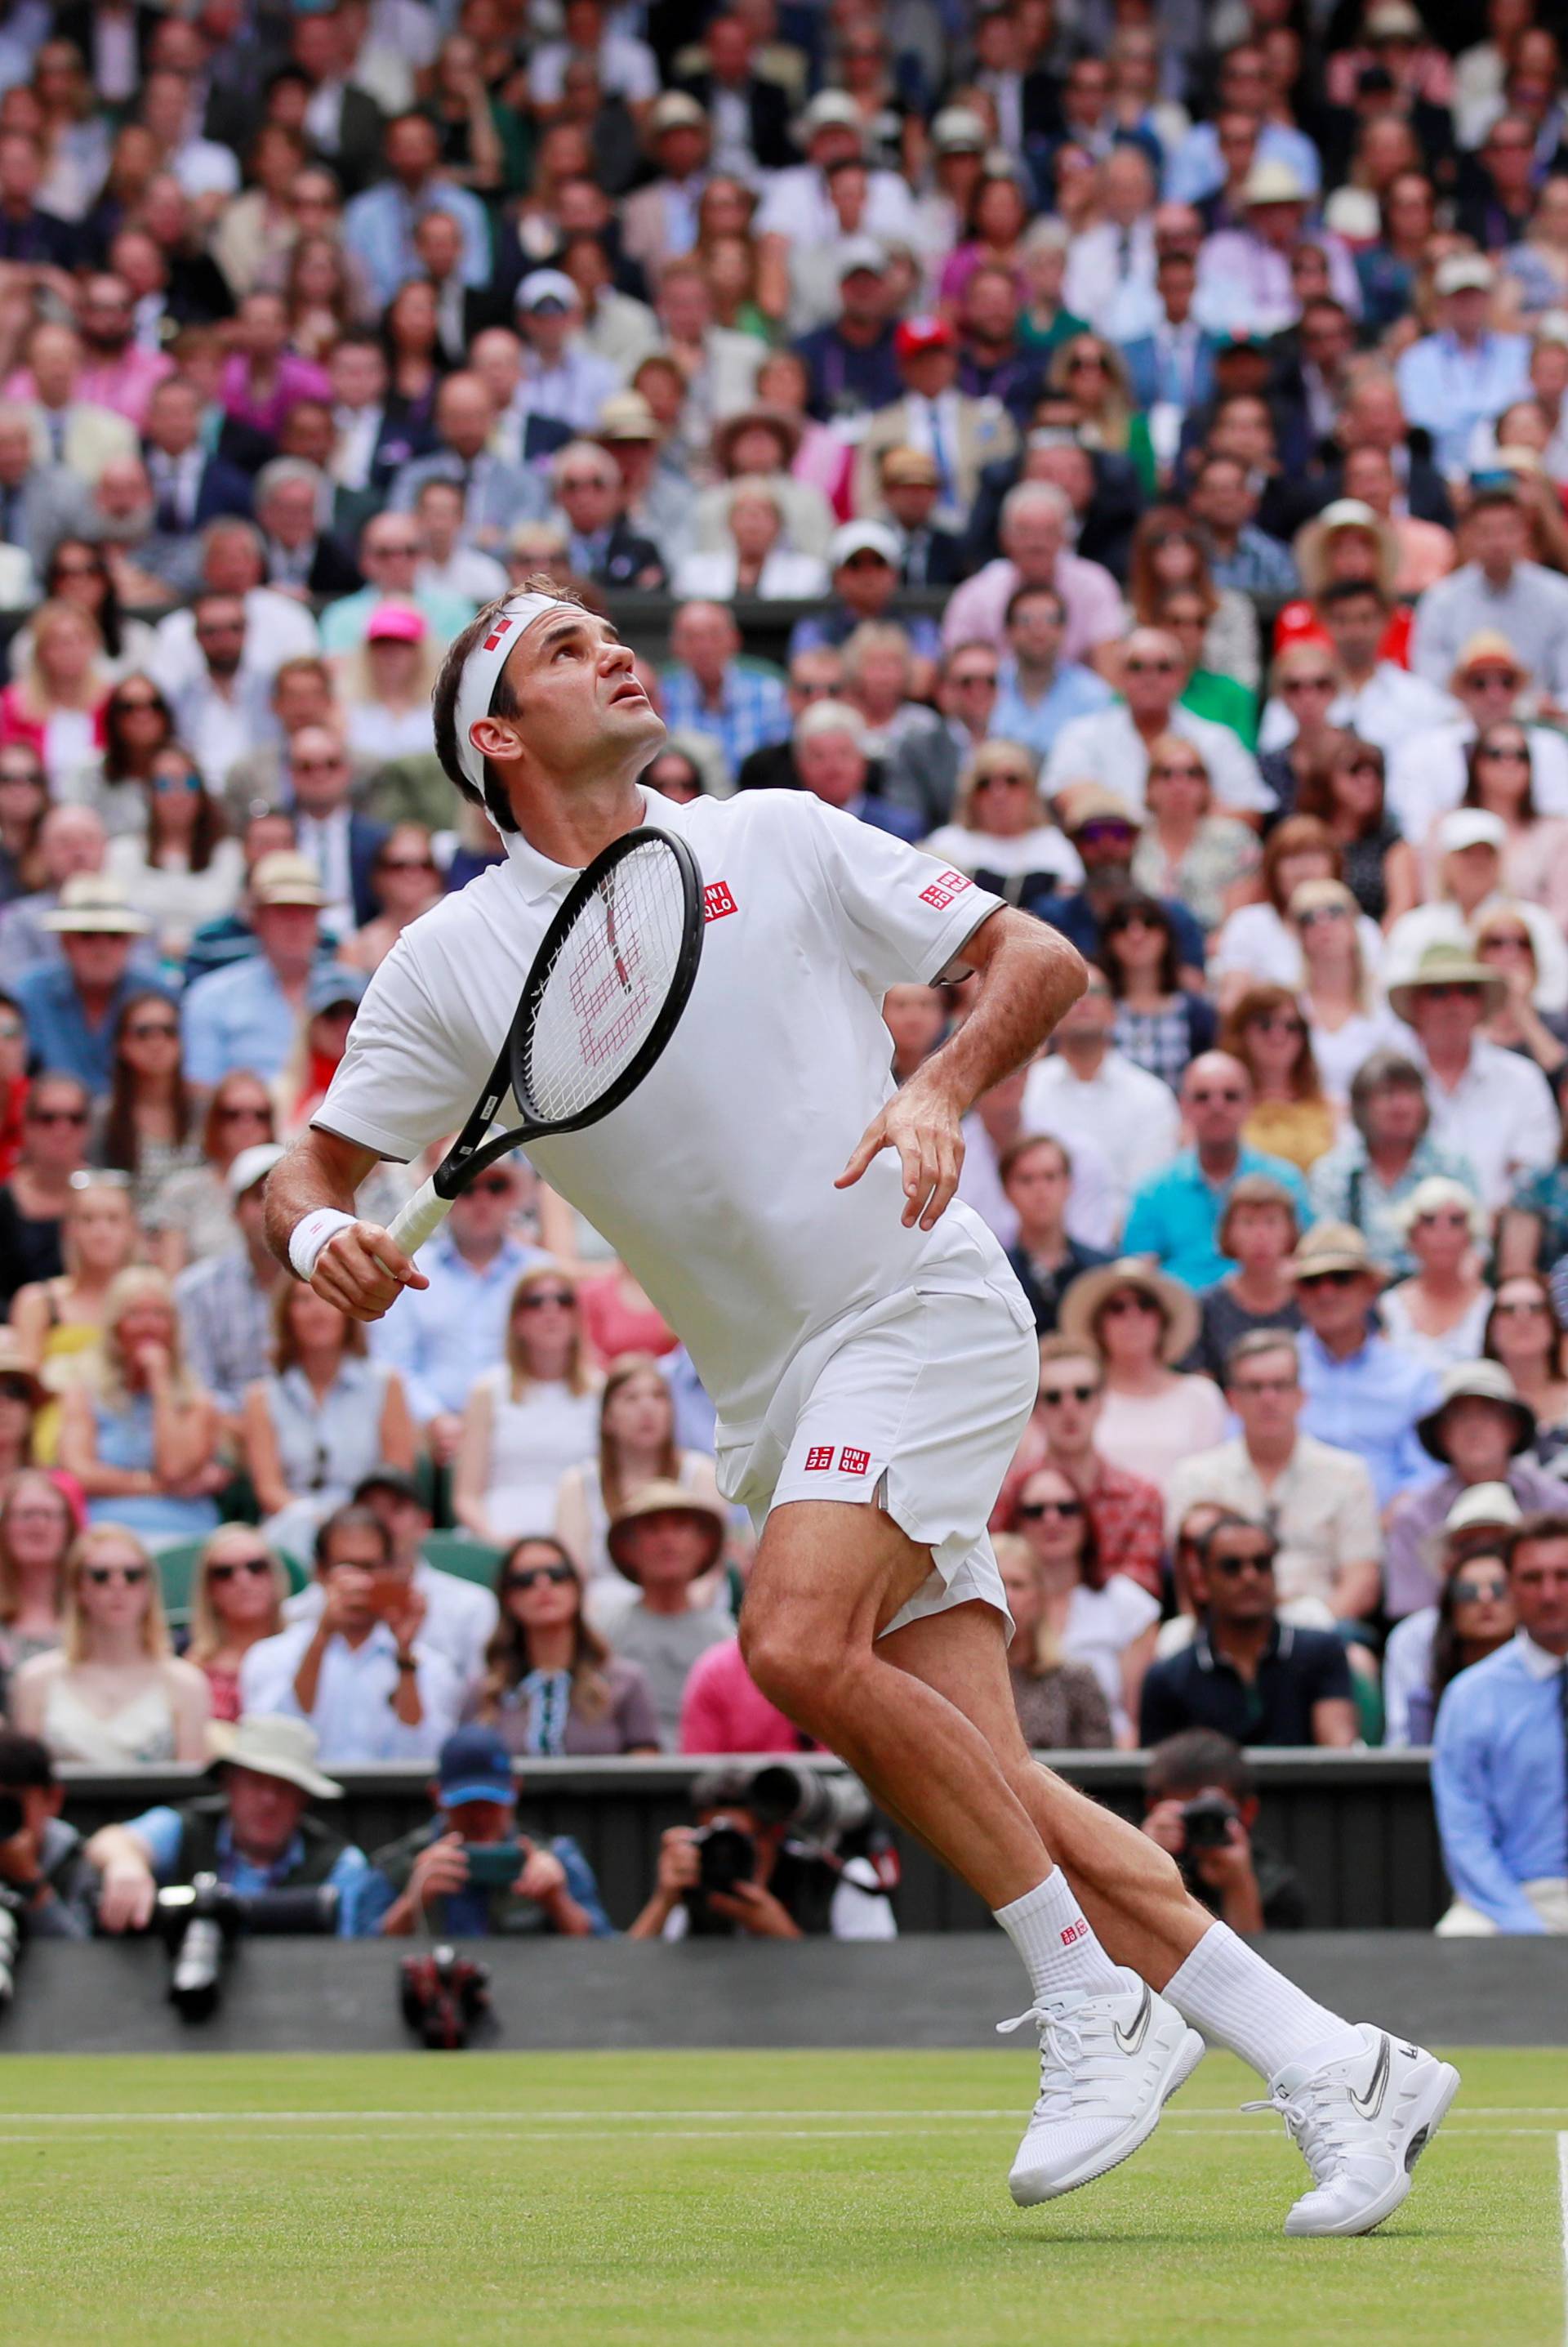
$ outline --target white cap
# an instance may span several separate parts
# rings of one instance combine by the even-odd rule
[[[1456,253],[1449,255],[1440,262],[1434,275],[1434,290],[1441,298],[1465,291],[1491,291],[1495,282],[1494,272],[1490,262],[1481,254]]]
[[[855,271],[868,271],[879,275],[883,273],[887,265],[887,256],[883,246],[874,239],[862,234],[846,238],[840,246],[835,274],[840,282]]]
[[[543,268],[529,272],[519,285],[515,298],[515,307],[525,312],[531,312],[541,308],[549,302],[558,302],[565,310],[576,306],[579,297],[575,282],[560,270]]]
[[[1294,168],[1278,159],[1259,161],[1254,164],[1242,188],[1241,200],[1245,207],[1282,203],[1307,203],[1310,201],[1310,192]]]
[[[226,1176],[226,1185],[229,1198],[236,1202],[258,1184],[266,1178],[286,1153],[284,1147],[275,1143],[254,1144],[239,1152],[232,1162]]]
[[[848,521],[833,532],[828,545],[828,560],[830,568],[836,568],[859,551],[874,551],[896,569],[900,566],[901,549],[900,538],[891,528],[873,518]]]
[[[1440,853],[1445,855],[1478,846],[1489,846],[1501,853],[1507,841],[1507,829],[1502,818],[1482,808],[1460,807],[1443,817],[1438,827],[1437,841]]]

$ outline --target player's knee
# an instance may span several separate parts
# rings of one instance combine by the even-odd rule
[[[828,1718],[835,1710],[832,1691],[840,1674],[835,1663],[826,1659],[833,1652],[831,1636],[814,1637],[807,1624],[748,1607],[743,1609],[739,1633],[742,1657],[756,1686],[799,1726],[811,1727]]]

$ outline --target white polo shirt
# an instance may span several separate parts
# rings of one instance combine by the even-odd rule
[[[801,793],[756,791],[728,801],[654,802],[656,824],[681,833],[696,855],[705,885],[704,950],[692,996],[672,1041],[640,1089],[596,1126],[530,1144],[530,1161],[607,1240],[682,1337],[735,1442],[753,1431],[798,1347],[836,1320],[910,1286],[973,1291],[983,1279],[1012,1279],[997,1243],[977,1215],[955,1201],[931,1233],[901,1227],[902,1182],[897,1153],[885,1151],[850,1189],[832,1186],[865,1127],[895,1089],[881,1001],[890,985],[933,981],[999,900],[921,852]],[[387,1156],[405,1161],[461,1126],[488,1080],[534,955],[575,874],[510,835],[506,858],[410,925],[374,977],[351,1028],[348,1050],[314,1122]]]

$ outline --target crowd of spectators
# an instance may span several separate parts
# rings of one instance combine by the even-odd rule
[[[711,1408],[675,1334],[596,1234],[518,1160],[482,1176],[423,1258],[432,1283],[366,1335],[280,1272],[260,1235],[266,1176],[323,1097],[367,982],[407,924],[500,852],[435,762],[428,688],[444,646],[507,583],[546,571],[618,620],[670,732],[645,780],[674,802],[762,787],[809,791],[1062,928],[1091,963],[1090,985],[1040,1058],[975,1104],[961,1193],[1007,1249],[1042,1335],[1040,1401],[996,1510],[1020,1714],[1043,1747],[1199,1737],[1185,1761],[1245,1819],[1250,1788],[1207,1747],[1466,1737],[1465,1837],[1514,1690],[1558,1692],[1568,1635],[1551,1556],[1568,1440],[1568,74],[1531,0],[1426,19],[1411,1],[725,0],[708,12],[605,0],[111,0],[90,13],[16,0],[0,24],[0,1714],[57,1759],[112,1768],[204,1758],[238,1724],[304,1777],[378,1758],[428,1764],[446,1797],[489,1778],[474,1735],[510,1755],[795,1752],[799,1739],[747,1679],[734,1636],[752,1535],[717,1491]],[[889,995],[890,1061],[904,1080],[965,1015],[963,984]],[[522,1900],[567,1931],[599,1928],[577,1856],[537,1850]],[[439,1829],[387,1870],[392,1914],[464,1892]],[[1470,1865],[1466,1928],[1568,1915]],[[123,1829],[117,1878],[174,1863],[158,1811]],[[424,1169],[385,1166],[361,1203],[385,1219]],[[667,1921],[690,1863],[672,1844],[660,1877]]]

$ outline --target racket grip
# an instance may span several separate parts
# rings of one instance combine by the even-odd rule
[[[414,1254],[447,1216],[451,1202],[439,1194],[433,1180],[429,1178],[401,1210],[389,1227],[389,1235],[406,1254]]]

